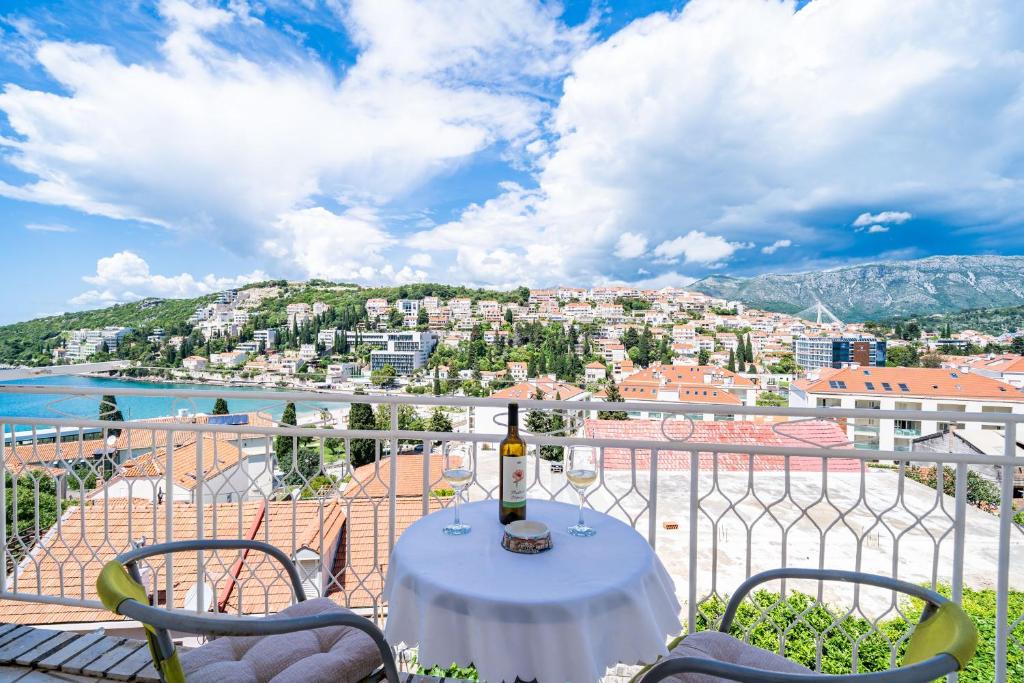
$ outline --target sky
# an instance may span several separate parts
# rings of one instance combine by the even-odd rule
[[[1024,254],[1024,4],[1018,0],[578,0],[562,3],[521,0],[4,0],[0,10],[0,323],[150,297],[188,297],[268,278],[314,278],[382,285],[427,281],[494,287],[631,283],[650,287],[683,286],[700,277],[814,270],[882,259],[906,259],[938,254]]]

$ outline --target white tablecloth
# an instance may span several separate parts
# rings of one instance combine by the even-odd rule
[[[445,536],[440,529],[452,521],[452,509],[439,511],[416,522],[401,535],[391,556],[383,598],[389,603],[385,634],[392,644],[418,645],[420,665],[475,664],[482,680],[492,683],[535,680],[544,683],[594,683],[615,663],[649,663],[666,654],[665,639],[682,631],[673,581],[645,539],[629,526],[609,516],[585,510],[585,521],[598,531],[592,538],[571,537],[565,529],[576,522],[576,506],[532,499],[527,504],[528,518],[546,522],[552,532],[554,548],[538,555],[515,554],[502,549],[496,501],[483,501],[462,506],[462,519],[473,527],[465,536]]]

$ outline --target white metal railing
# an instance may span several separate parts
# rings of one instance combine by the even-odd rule
[[[77,387],[7,385],[0,394],[53,395],[42,415],[0,418],[4,430],[17,433],[14,446],[6,442],[0,506],[10,512],[0,534],[5,571],[0,581],[0,598],[12,599],[5,612],[20,620],[89,621],[100,607],[92,585],[100,566],[132,542],[253,535],[289,551],[312,590],[379,618],[385,610],[379,599],[389,550],[404,527],[419,516],[450,505],[436,455],[448,449],[465,449],[478,463],[469,498],[494,498],[498,483],[495,445],[503,437],[500,418],[509,400],[451,397],[225,390],[216,394],[229,402],[258,400],[266,412],[292,401],[315,417],[309,426],[279,426],[257,410],[249,424],[214,424],[186,419],[111,422],[66,414],[62,398],[87,397],[99,403],[101,390]],[[751,573],[779,566],[809,566],[870,571],[948,589],[959,600],[967,589],[995,589],[995,662],[996,680],[1008,681],[1008,662],[1024,653],[1024,614],[1011,613],[1009,591],[1024,591],[1024,575],[1011,569],[1024,558],[1024,530],[1012,521],[1017,431],[1024,415],[825,408],[782,408],[700,404],[699,414],[735,416],[737,421],[781,420],[772,429],[795,445],[700,440],[692,403],[522,400],[521,411],[560,411],[571,418],[563,433],[526,435],[531,452],[530,496],[575,501],[563,476],[536,456],[541,446],[595,449],[602,467],[597,485],[587,493],[588,506],[619,517],[645,535],[675,578],[690,632],[717,620],[720,601]],[[256,558],[208,552],[151,566],[145,577],[156,602],[172,605],[193,607],[245,612],[280,610],[278,586],[286,580]],[[1003,427],[1003,453],[900,451],[853,448],[852,443],[821,445],[795,425],[818,420],[838,422],[844,434],[854,419],[943,421]],[[841,618],[817,630],[815,663],[821,665],[825,638],[842,630],[850,645],[853,670],[872,666],[861,652],[882,644],[894,663],[907,636],[887,637],[884,622],[906,616],[906,606],[894,602],[891,593],[789,583],[781,591],[799,589],[869,625],[868,633],[846,633]],[[608,409],[664,413],[654,439],[592,437],[582,421]],[[386,407],[391,415],[385,430],[345,430],[321,419],[321,407],[342,409],[354,402]],[[460,426],[453,432],[402,429],[401,406],[424,412],[440,405]],[[996,514],[968,504],[971,469],[1000,472]],[[182,408],[211,397],[210,391],[117,388],[116,397],[161,396]],[[796,613],[778,635],[779,648],[809,624],[809,613]],[[904,476],[915,467],[934,468],[934,488]],[[772,622],[762,604],[761,617],[746,625],[747,633]],[[360,453],[368,461],[358,472],[346,458]],[[278,452],[286,457],[283,471],[276,470]],[[891,469],[873,466],[875,461],[896,463]],[[68,441],[53,445],[57,432]]]

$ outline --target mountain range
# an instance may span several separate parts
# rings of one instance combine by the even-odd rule
[[[844,321],[882,320],[905,316],[944,313],[968,309],[1024,305],[1024,256],[934,256],[917,260],[869,263],[823,271],[785,274],[764,274],[752,277],[709,276],[692,284],[689,288],[714,296],[740,301],[751,307],[789,313],[797,313],[812,307],[819,301]]]

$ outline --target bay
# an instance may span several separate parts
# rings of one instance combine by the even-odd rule
[[[129,381],[111,378],[64,375],[57,377],[46,377],[12,381],[4,384],[35,386],[63,386],[80,387],[102,394],[113,394],[125,420],[131,420],[176,415],[181,408],[196,413],[211,412],[215,401],[223,392],[270,391],[274,389],[221,386],[185,383]],[[97,419],[99,410],[100,395],[83,397],[54,394],[6,394],[0,394],[0,417],[25,417],[40,418],[39,425],[44,426],[46,419]],[[269,414],[277,421],[284,411],[284,403],[262,399],[231,399],[228,407],[232,413],[261,411]],[[158,396],[142,396],[118,395],[118,389],[180,389],[208,393],[210,398],[200,397],[185,399]],[[348,406],[344,403],[328,403],[316,400],[316,394],[311,394],[311,401],[296,404],[297,413],[303,415],[316,413],[320,408],[340,409]]]

